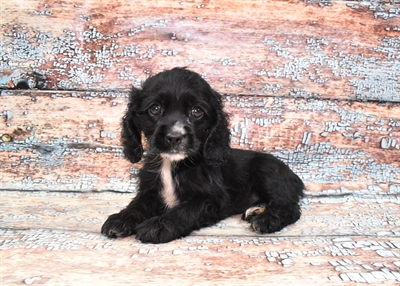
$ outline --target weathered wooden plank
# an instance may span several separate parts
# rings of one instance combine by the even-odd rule
[[[182,285],[253,285],[257,284],[268,285],[337,285],[340,281],[345,285],[354,285],[359,282],[381,285],[397,285],[400,280],[399,250],[400,242],[398,238],[378,238],[362,236],[352,237],[303,237],[299,238],[287,237],[264,238],[256,237],[202,237],[194,236],[161,245],[140,244],[130,238],[114,240],[109,240],[96,234],[85,232],[74,232],[39,229],[29,230],[0,230],[4,241],[0,247],[4,261],[2,269],[2,285],[30,284],[71,285],[131,284],[140,285],[174,285],[178,283]]]
[[[117,212],[127,205],[134,195],[107,192],[101,193],[83,193],[33,192],[1,191],[0,220],[2,227],[11,229],[46,228],[56,230],[84,231],[98,233],[105,219],[111,214]],[[399,192],[385,195],[373,194],[372,189],[369,195],[364,193],[338,196],[308,197],[302,202],[302,218],[294,225],[288,227],[278,233],[259,236],[262,237],[296,236],[357,235],[367,235],[391,237],[400,236],[400,203]],[[257,236],[250,229],[248,223],[241,220],[239,216],[235,216],[219,223],[215,226],[194,232],[194,235],[211,236]]]
[[[56,92],[41,91],[23,92],[17,91],[15,92],[1,91],[1,108],[5,130],[12,138],[19,142],[22,141],[25,143],[40,141],[64,141],[70,143],[74,143],[78,146],[81,143],[100,144],[106,145],[111,147],[120,143],[118,137],[120,132],[119,124],[126,108],[127,100],[126,102],[127,93],[87,92]]]
[[[306,182],[319,184],[363,181],[368,185],[384,184],[396,186],[400,185],[400,161],[398,156],[400,148],[400,108],[397,103],[353,102],[329,100],[239,96],[224,96],[225,107],[231,118],[232,147],[270,152],[288,163]],[[134,176],[137,165],[132,165],[123,159],[119,141],[120,121],[126,106],[126,93],[28,91],[30,92],[3,91],[0,97],[0,110],[2,125],[0,132],[0,155],[2,182],[2,188],[6,189],[47,190],[134,190],[135,183]]]
[[[106,1],[31,1],[7,1],[3,3],[0,33],[2,60],[0,87],[26,86],[53,89],[127,89],[133,84],[137,85],[150,74],[176,66],[188,66],[200,73],[218,90],[225,93],[244,94],[263,94],[275,96],[326,98],[342,98],[363,100],[400,101],[400,76],[399,13],[398,5],[391,1],[355,2],[327,0],[310,1],[228,1],[114,1],[110,4]]]
[[[0,160],[2,167],[0,173],[1,177],[2,189],[42,190],[97,191],[111,190],[132,192],[136,190],[136,176],[138,164],[133,165],[121,157],[117,157],[112,153],[100,153],[79,150],[73,152],[72,156],[65,156],[61,159],[56,157],[40,158],[40,154],[32,154],[25,152],[19,152],[15,154],[8,152],[0,152]],[[323,154],[313,153],[308,155],[322,158],[318,164],[289,161],[290,166],[305,180],[307,189],[311,192],[319,192],[327,185],[334,184],[333,188],[327,187],[340,193],[343,186],[346,191],[374,188],[375,186],[382,185],[381,189],[385,192],[392,189],[396,190],[400,188],[397,166],[386,164],[378,164],[371,162],[372,166],[361,166],[357,169],[353,169],[351,161],[339,162],[341,157],[329,165]],[[342,171],[347,169],[351,169],[350,177]],[[58,167],[55,162],[60,163]],[[360,180],[365,181],[359,184]]]

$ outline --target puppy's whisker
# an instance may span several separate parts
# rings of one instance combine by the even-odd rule
[[[190,162],[194,164],[195,162],[194,158],[191,156],[189,156],[188,159]]]

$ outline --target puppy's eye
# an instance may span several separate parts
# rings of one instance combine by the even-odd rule
[[[202,117],[204,113],[202,109],[198,107],[193,107],[191,113],[193,117],[198,118]]]
[[[159,105],[154,105],[149,108],[149,113],[156,116],[161,114],[161,106]]]

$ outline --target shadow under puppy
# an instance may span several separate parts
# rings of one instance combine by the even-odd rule
[[[163,243],[188,235],[193,231],[213,224],[232,215],[242,213],[242,218],[250,223],[252,229],[259,233],[273,233],[297,221],[301,214],[299,202],[303,195],[304,185],[300,178],[295,174],[280,160],[269,154],[230,148],[230,137],[227,114],[224,113],[221,98],[200,75],[184,68],[176,68],[159,73],[147,79],[141,89],[132,88],[127,112],[123,118],[122,141],[125,157],[134,163],[142,159],[143,151],[140,134],[145,134],[148,146],[142,167],[139,172],[139,183],[137,195],[125,209],[109,217],[102,227],[101,233],[109,237],[122,237],[133,235],[142,242]]]

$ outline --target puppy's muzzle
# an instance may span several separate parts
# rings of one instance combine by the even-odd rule
[[[172,161],[179,161],[183,159],[187,156],[188,143],[188,136],[186,132],[184,127],[181,127],[176,123],[163,138],[164,143],[163,144],[165,147],[165,151],[161,153],[162,157]]]
[[[174,122],[170,123],[165,123],[159,127],[155,134],[151,144],[154,149],[157,153],[166,154],[182,154],[187,155],[188,151],[194,147],[191,139],[190,141],[191,132],[188,126],[180,121],[175,120]]]

